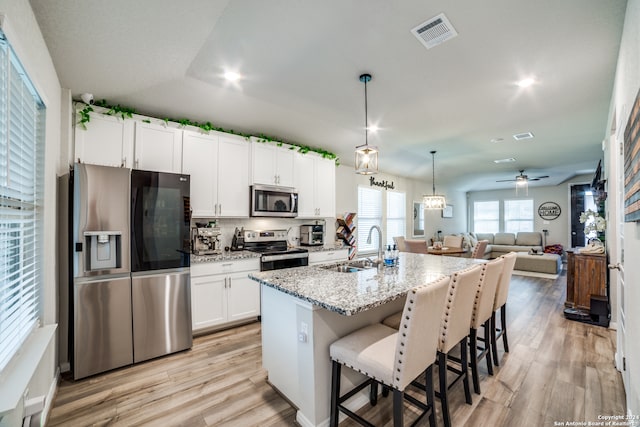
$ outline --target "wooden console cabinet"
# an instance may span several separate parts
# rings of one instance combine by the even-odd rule
[[[578,249],[572,249],[567,251],[567,290],[565,306],[578,309],[590,310],[590,299],[592,295],[597,296],[606,297],[607,265],[606,254],[583,254],[579,253]]]

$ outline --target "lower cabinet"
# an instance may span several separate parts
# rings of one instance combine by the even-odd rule
[[[309,265],[315,265],[334,262],[346,261],[348,258],[348,247],[343,249],[337,249],[324,251],[312,252],[309,253]]]
[[[248,278],[249,273],[259,271],[259,262],[257,258],[248,260],[226,261],[192,264],[191,269],[192,326],[194,333],[199,331],[237,321],[260,316],[260,288],[258,283]]]

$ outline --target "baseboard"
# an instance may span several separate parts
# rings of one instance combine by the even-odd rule
[[[54,376],[51,383],[45,399],[45,404],[41,414],[40,421],[40,426],[46,426],[51,408],[55,397],[57,392],[57,388],[60,376],[60,370],[61,369],[57,368]]]

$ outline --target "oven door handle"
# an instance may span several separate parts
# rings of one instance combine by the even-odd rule
[[[285,260],[289,259],[308,258],[308,253],[301,253],[297,254],[293,254],[271,255],[264,255],[260,258],[262,262],[267,262]]]

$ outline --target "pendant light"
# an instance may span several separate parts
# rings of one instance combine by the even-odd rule
[[[368,124],[367,107],[368,109],[367,100],[367,84],[373,77],[369,74],[362,74],[359,78],[360,82],[364,82],[365,92],[365,144],[356,147],[355,152],[355,172],[358,174],[367,175],[376,174],[378,171],[378,151],[377,147],[371,146],[368,145]]]
[[[438,209],[443,210],[446,206],[446,201],[444,195],[436,195],[435,190],[435,156],[436,151],[431,151],[432,159],[432,189],[433,191],[432,195],[424,195],[423,198],[424,208],[433,210]]]

